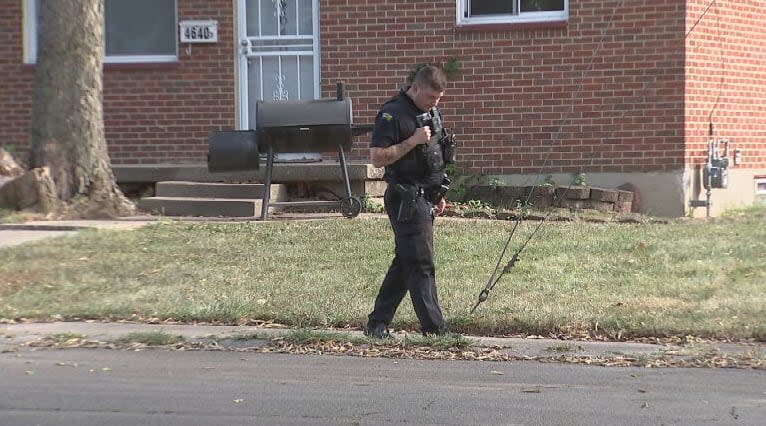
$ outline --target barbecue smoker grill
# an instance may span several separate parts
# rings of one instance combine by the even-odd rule
[[[261,220],[267,220],[269,206],[291,207],[338,206],[342,215],[349,218],[357,217],[362,207],[360,199],[352,195],[344,151],[352,148],[353,136],[363,134],[371,130],[371,126],[352,126],[352,100],[345,98],[345,89],[343,83],[338,83],[337,92],[337,99],[326,99],[302,101],[257,101],[256,106],[256,117],[257,129],[244,131],[216,131],[211,134],[209,140],[208,169],[211,173],[252,170],[259,169],[261,154],[265,154],[266,166]],[[337,201],[269,202],[270,190],[275,153],[329,152],[337,150],[346,193],[344,198]]]

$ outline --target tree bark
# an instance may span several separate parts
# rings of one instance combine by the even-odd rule
[[[55,186],[58,199],[69,205],[71,212],[82,217],[113,217],[135,214],[135,206],[122,193],[116,184],[107,150],[103,124],[102,82],[104,50],[104,5],[102,0],[40,0],[38,46],[30,150],[30,168],[48,167]]]
[[[58,201],[55,191],[55,186],[50,176],[48,168],[44,167],[30,170],[24,174],[11,180],[0,186],[0,206],[7,206],[17,210],[32,209],[36,209],[43,214],[56,213]]]

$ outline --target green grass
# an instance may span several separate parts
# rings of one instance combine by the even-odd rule
[[[569,343],[562,343],[547,347],[545,350],[547,352],[557,353],[562,352],[578,352],[583,351],[583,347],[580,345],[576,345]]]
[[[459,335],[451,334],[440,336],[429,335],[425,336],[419,334],[407,335],[402,339],[394,338],[376,339],[368,337],[355,336],[348,333],[329,332],[306,329],[298,329],[286,333],[282,338],[283,340],[294,344],[307,345],[331,342],[341,343],[363,344],[373,342],[384,345],[391,346],[401,344],[405,346],[427,346],[432,348],[441,349],[458,348],[463,349],[471,347],[473,341]]]
[[[161,223],[133,231],[83,231],[75,235],[0,250],[0,317],[10,318],[121,319],[171,318],[177,321],[239,323],[251,320],[272,321],[298,327],[363,327],[394,250],[388,222],[381,217],[314,221],[227,223]],[[579,222],[545,224],[521,254],[521,261],[499,283],[473,316],[469,312],[495,264],[512,224],[500,221],[438,220],[435,232],[437,278],[442,308],[452,330],[468,334],[573,334],[587,332],[613,337],[668,336],[732,337],[766,339],[766,269],[763,260],[766,249],[766,208],[753,208],[713,221],[682,221],[665,224],[620,225]],[[416,330],[418,323],[407,297],[398,311],[393,327]],[[509,251],[517,249],[538,222],[521,223]]]
[[[130,333],[114,340],[116,344],[140,343],[149,346],[166,346],[184,342],[185,340],[183,336],[176,335],[172,335],[162,332],[136,332],[134,333]]]

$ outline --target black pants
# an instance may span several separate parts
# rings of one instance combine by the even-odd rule
[[[437,333],[445,331],[445,325],[438,300],[433,259],[433,221],[432,204],[421,197],[417,197],[409,218],[403,219],[398,215],[403,195],[389,186],[385,194],[385,207],[395,236],[395,256],[383,281],[376,299],[373,312],[369,316],[369,325],[382,323],[388,326],[391,322],[397,309],[405,294],[409,291],[415,312],[420,322],[422,333]]]

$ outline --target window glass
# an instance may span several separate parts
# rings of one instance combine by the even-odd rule
[[[470,15],[474,16],[500,14],[513,14],[513,5],[514,1],[510,0],[472,0],[470,6]]]
[[[520,12],[556,11],[560,11],[564,10],[564,0],[520,0]]]
[[[106,56],[121,55],[131,55],[135,56],[152,55],[176,55],[176,31],[175,0],[105,0],[105,30]]]

